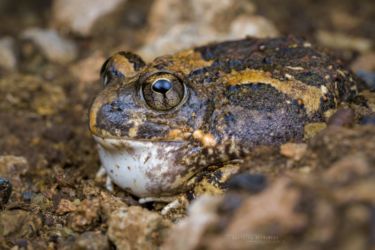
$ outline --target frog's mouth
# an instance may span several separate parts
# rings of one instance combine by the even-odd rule
[[[183,165],[181,160],[186,152],[187,142],[183,141],[157,141],[137,140],[117,138],[105,138],[93,135],[94,138],[98,144],[99,155],[103,166],[114,183],[129,192],[139,197],[156,196],[166,196],[176,193],[191,176],[187,170],[187,166]]]

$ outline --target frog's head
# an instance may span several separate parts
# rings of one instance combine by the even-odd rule
[[[138,196],[162,195],[176,192],[193,174],[184,158],[188,151],[193,151],[190,141],[194,131],[201,127],[204,122],[205,106],[205,96],[198,96],[197,92],[186,79],[186,71],[164,66],[176,65],[171,57],[158,58],[147,66],[139,56],[128,52],[119,52],[108,59],[104,64],[101,70],[101,81],[104,87],[92,104],[90,111],[90,130],[98,144],[100,157],[103,165],[114,182],[121,187]]]

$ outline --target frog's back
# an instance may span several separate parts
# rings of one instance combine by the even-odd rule
[[[188,77],[189,82],[202,92],[210,96],[211,117],[207,130],[222,140],[230,138],[239,141],[242,145],[246,144],[250,147],[259,144],[279,144],[290,140],[297,141],[302,140],[305,124],[313,122],[323,122],[325,119],[324,115],[327,111],[335,109],[341,102],[350,101],[356,94],[356,87],[350,73],[325,53],[314,48],[308,42],[292,37],[287,38],[265,39],[247,39],[214,44],[197,48],[193,51],[200,54],[201,59],[211,64],[193,70]]]

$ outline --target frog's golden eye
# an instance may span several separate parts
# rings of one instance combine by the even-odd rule
[[[177,77],[172,74],[166,73],[161,73],[150,76],[143,82],[142,87],[142,96],[147,105],[151,108],[160,111],[166,111],[174,108],[178,106],[183,101],[186,94],[186,89],[182,81]]]
[[[116,79],[123,79],[126,77],[130,77],[135,75],[138,70],[145,66],[144,62],[138,55],[128,52],[121,51],[113,55],[108,59],[104,63],[100,71],[101,81],[105,87],[111,80]]]

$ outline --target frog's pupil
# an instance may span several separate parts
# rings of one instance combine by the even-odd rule
[[[168,80],[164,79],[160,79],[156,81],[155,81],[152,86],[152,90],[156,92],[164,94],[169,91],[172,87],[172,83]]]

